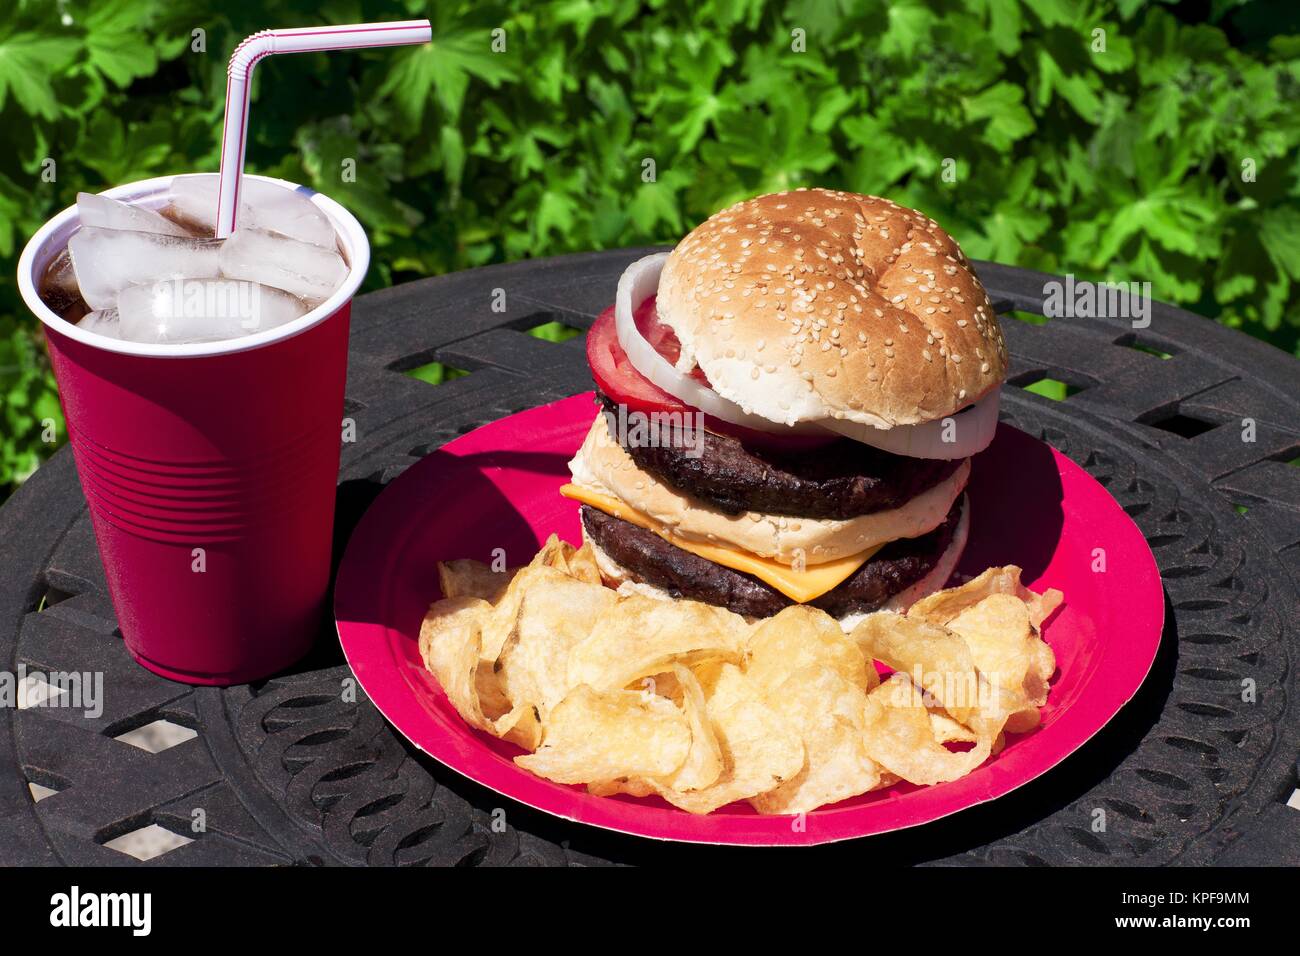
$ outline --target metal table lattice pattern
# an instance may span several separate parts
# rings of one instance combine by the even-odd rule
[[[1300,364],[1274,349],[1179,310],[1155,303],[1149,329],[1110,319],[1003,320],[1013,361],[1002,417],[1058,447],[1105,484],[1147,536],[1163,574],[1169,612],[1160,657],[1142,692],[1108,728],[1055,771],[1004,798],[919,829],[799,853],[819,858],[871,852],[873,862],[1161,864],[1300,863],[1300,811],[1285,805],[1295,789],[1300,732],[1295,683],[1300,607],[1300,468]],[[720,861],[755,852],[666,845],[589,830],[519,807],[439,766],[403,743],[361,693],[354,701],[332,627],[294,672],[254,686],[196,689],[166,681],[132,664],[121,644],[71,455],[58,452],[0,511],[0,666],[9,671],[102,671],[106,688],[104,712],[93,719],[69,708],[0,709],[0,864],[137,865],[137,860],[105,844],[151,825],[191,840],[145,864],[546,864]],[[382,290],[355,302],[346,411],[357,439],[343,446],[335,559],[360,515],[387,482],[432,448],[485,422],[591,387],[580,338],[557,344],[524,333],[548,321],[584,330],[608,302],[624,265],[649,250],[623,250],[489,267]],[[982,263],[978,269],[999,311],[1042,312],[1046,275]],[[196,737],[154,754],[114,738],[160,719],[195,730]],[[470,373],[435,387],[402,373],[435,360]],[[1056,403],[1022,389],[1045,377],[1071,386],[1070,398]],[[1107,812],[1104,833],[1091,827],[1097,809]],[[1250,679],[1258,696],[1243,702],[1243,681]]]

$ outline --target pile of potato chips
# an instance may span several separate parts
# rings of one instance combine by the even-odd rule
[[[764,814],[796,814],[902,781],[925,785],[957,779],[1001,750],[1005,732],[1020,733],[1036,728],[1056,659],[1040,636],[1041,625],[1062,599],[1056,590],[1039,596],[1020,585],[1018,567],[993,568],[958,587],[928,596],[904,613],[872,613],[848,635],[829,614],[801,604],[754,623],[724,609],[691,600],[668,600],[604,586],[589,545],[577,550],[553,536],[527,567],[499,572],[473,560],[439,563],[444,599],[432,604],[421,629],[420,654],[453,705],[470,725],[531,751],[515,758],[517,765],[562,784],[584,784],[595,794],[657,795],[682,810],[703,814],[743,799]],[[881,681],[876,661],[894,672]]]

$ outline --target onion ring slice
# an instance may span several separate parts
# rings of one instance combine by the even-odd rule
[[[952,460],[969,457],[983,450],[992,442],[997,427],[1001,389],[995,388],[970,407],[939,420],[885,429],[880,429],[868,424],[838,419],[822,419],[820,424],[845,436],[895,454],[914,458]]]

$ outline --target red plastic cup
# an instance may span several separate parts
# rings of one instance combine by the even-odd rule
[[[170,345],[125,342],[94,335],[58,317],[36,293],[45,268],[80,224],[75,206],[47,222],[29,242],[20,259],[18,277],[23,299],[43,324],[78,473],[89,508],[112,600],[127,648],[141,665],[165,677],[192,684],[224,685],[260,679],[285,668],[306,654],[319,630],[328,586],[351,300],[369,267],[369,245],[360,224],[343,207],[320,193],[309,196],[333,224],[351,270],[345,282],[325,303],[289,325],[217,343]],[[104,195],[157,209],[165,204],[169,177],[122,185]],[[267,180],[292,189],[296,184]]]

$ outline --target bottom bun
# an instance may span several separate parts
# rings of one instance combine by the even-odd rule
[[[961,512],[950,543],[931,570],[922,578],[889,599],[877,610],[903,612],[920,599],[942,589],[958,563],[967,543],[969,527],[969,498],[961,499]],[[636,579],[632,572],[606,554],[583,528],[583,538],[591,547],[599,569],[606,583],[622,594],[635,593],[666,601],[679,600],[665,589]],[[843,629],[849,632],[872,611],[848,613],[837,619]]]

